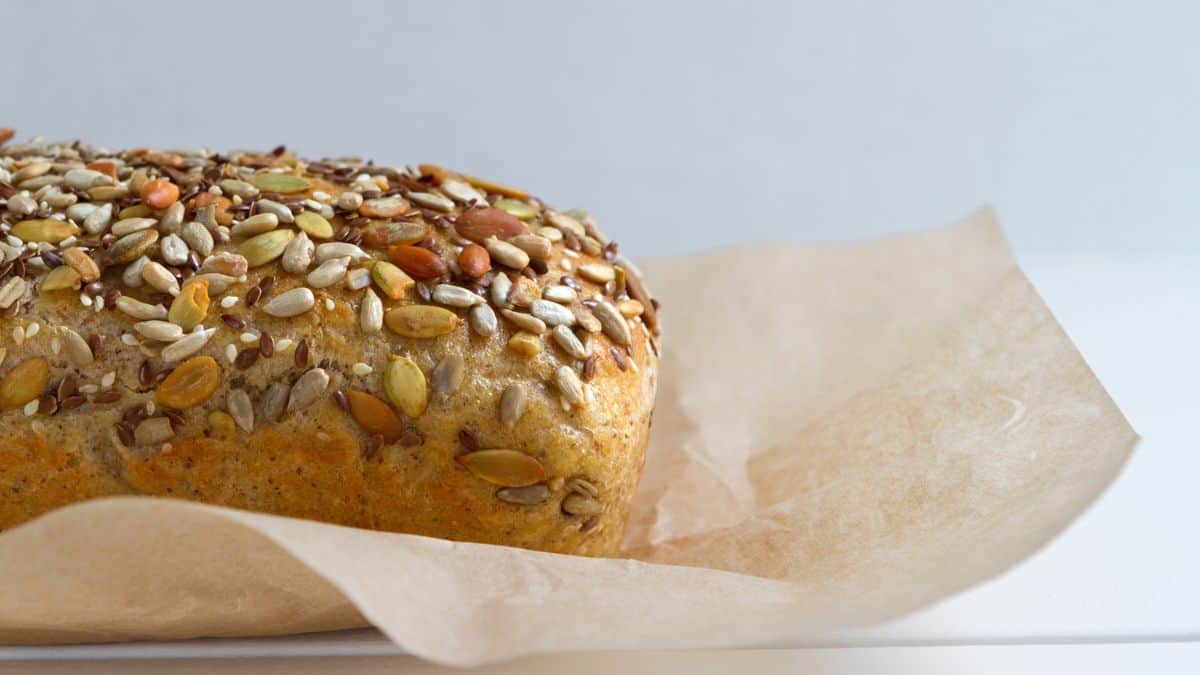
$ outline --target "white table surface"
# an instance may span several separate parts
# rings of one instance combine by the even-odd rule
[[[762,672],[785,672],[798,667],[820,672],[873,672],[884,666],[920,663],[987,668],[1028,663],[1086,665],[1093,673],[1121,672],[1120,664],[1161,665],[1164,673],[1189,663],[1194,673],[1200,661],[1200,555],[1191,519],[1200,513],[1200,431],[1194,421],[1200,414],[1200,256],[1030,256],[1021,258],[1024,269],[1143,439],[1123,473],[1091,509],[1044,549],[1004,575],[911,616],[806,645],[780,645],[780,650],[713,653],[711,660],[672,652],[619,665],[626,672],[645,662],[709,673],[704,664],[752,664]],[[363,631],[348,634],[261,640],[57,647],[0,647],[0,659],[140,658],[369,656],[392,659],[398,651],[379,634]],[[600,655],[570,662],[579,673],[590,663],[617,667],[620,655]],[[524,663],[528,672],[567,664],[560,656]],[[372,660],[358,661],[367,673]]]

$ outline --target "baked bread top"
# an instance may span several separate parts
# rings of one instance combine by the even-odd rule
[[[269,152],[135,149],[115,152],[79,143],[33,142],[0,148],[0,434],[39,433],[51,446],[113,446],[122,457],[170,452],[189,438],[230,438],[294,420],[304,432],[320,434],[325,414],[353,420],[365,458],[386,447],[422,448],[430,435],[458,437],[453,463],[509,503],[535,502],[543,488],[574,482],[561,508],[596,514],[597,476],[555,474],[554,459],[531,447],[533,436],[518,433],[526,411],[540,402],[554,413],[537,433],[568,437],[626,423],[619,416],[649,417],[658,347],[657,308],[634,268],[582,210],[559,211],[519,189],[428,165],[395,170],[353,157],[305,161],[282,147]],[[511,431],[512,438],[479,439],[479,428]]]

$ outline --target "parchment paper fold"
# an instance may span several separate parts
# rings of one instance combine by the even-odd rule
[[[466,665],[546,651],[729,646],[776,642],[903,614],[996,574],[1032,553],[1068,524],[1109,484],[1132,450],[1137,437],[1015,264],[988,210],[950,227],[852,245],[741,247],[643,265],[666,322],[661,386],[650,454],[626,541],[626,560],[598,560],[352,529],[177,501],[134,497],[100,500],[68,507],[0,535],[0,642],[33,643],[287,633],[375,625],[407,650],[438,661]]]

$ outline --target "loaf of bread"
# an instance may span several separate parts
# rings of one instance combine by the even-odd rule
[[[656,306],[634,268],[582,210],[558,211],[525,191],[430,165],[395,170],[353,157],[304,161],[282,147],[269,152],[135,149],[118,152],[76,143],[50,144],[37,139],[0,148],[0,530],[72,502],[111,495],[156,495],[359,527],[587,555],[615,554],[644,459],[655,393],[659,344]]]

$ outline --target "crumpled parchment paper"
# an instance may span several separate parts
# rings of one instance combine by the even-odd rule
[[[1136,444],[1137,437],[1012,259],[989,210],[949,227],[851,245],[740,247],[643,265],[650,286],[663,303],[664,353],[651,450],[626,539],[625,560],[601,560],[360,530],[165,499],[120,497],[70,506],[0,535],[0,642],[39,643],[294,633],[374,624],[405,649],[436,661],[466,665],[549,651],[707,647],[777,643],[906,613],[999,573],[1039,548],[1077,516],[1110,483]]]

